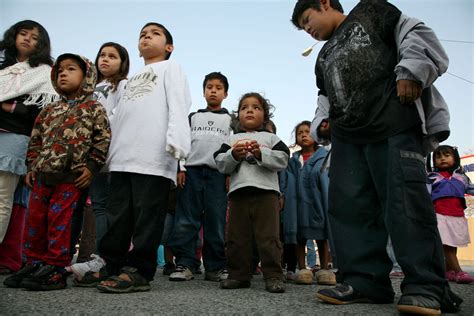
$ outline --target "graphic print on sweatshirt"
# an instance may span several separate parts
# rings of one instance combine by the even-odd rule
[[[372,44],[373,44],[369,35],[361,24],[357,22],[353,22],[329,42],[323,54],[321,55],[320,62],[325,72],[324,77],[327,81],[325,85],[332,104],[331,110],[335,117],[341,118],[340,123],[350,122],[354,120],[358,121],[359,116],[365,116],[358,106],[366,102],[363,91],[357,89],[359,81],[368,81],[367,70],[373,68],[373,63],[380,59],[379,50],[371,49]]]
[[[97,85],[94,91],[93,95],[93,99],[95,100],[99,100],[100,98],[105,99],[107,99],[109,94],[112,89],[112,85],[105,85],[99,86]]]
[[[157,80],[158,78],[151,67],[148,67],[145,71],[138,74],[134,76],[128,80],[127,85],[125,89],[125,93],[123,97],[126,100],[136,100],[153,91],[153,86],[157,84]]]

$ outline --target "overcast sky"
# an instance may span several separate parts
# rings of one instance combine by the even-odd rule
[[[277,134],[288,144],[292,143],[291,133],[295,125],[302,120],[311,120],[314,114],[317,91],[315,84],[314,65],[320,43],[309,57],[302,57],[301,52],[315,42],[302,31],[297,31],[290,22],[294,1],[224,1],[175,1],[143,0],[125,1],[91,0],[86,1],[58,0],[0,0],[0,30],[2,34],[10,26],[20,20],[31,19],[38,21],[48,30],[53,45],[53,57],[66,52],[78,53],[94,60],[101,43],[114,40],[128,49],[131,59],[131,76],[144,65],[137,48],[139,31],[144,24],[151,21],[162,23],[171,31],[175,42],[175,49],[171,57],[183,66],[190,84],[193,101],[192,111],[206,106],[202,95],[202,81],[207,72],[220,71],[228,77],[230,84],[229,96],[223,105],[230,110],[235,110],[240,96],[248,91],[262,92],[276,107],[274,119],[277,127]],[[474,117],[473,106],[474,92],[473,59],[474,45],[473,22],[474,0],[399,0],[391,2],[408,15],[417,17],[434,29],[441,40],[450,58],[449,72],[437,80],[436,85],[446,99],[451,111],[451,135],[446,143],[459,146],[461,153],[474,153]],[[358,1],[343,1],[342,4],[347,14]]]

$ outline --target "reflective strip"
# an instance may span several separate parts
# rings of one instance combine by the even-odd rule
[[[420,154],[416,152],[415,152],[400,150],[400,156],[403,158],[414,159],[419,161],[423,163],[424,165],[425,161],[424,157]]]

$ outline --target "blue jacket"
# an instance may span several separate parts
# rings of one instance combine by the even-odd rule
[[[430,172],[428,175],[430,183],[430,189],[432,201],[445,197],[456,197],[462,199],[465,208],[467,207],[464,196],[465,193],[474,194],[474,185],[470,183],[469,178],[464,174],[467,172],[474,171],[474,164],[470,164],[457,169],[453,173],[451,178],[447,179],[437,172]]]
[[[322,148],[318,148],[316,152],[309,158],[303,166],[300,160],[301,152],[295,152],[289,162],[288,167],[281,175],[280,182],[280,188],[285,200],[283,211],[283,230],[285,243],[296,243],[298,239],[312,239],[321,240],[328,239],[328,219],[327,215],[328,207],[328,197],[329,179],[327,169],[322,167],[328,153],[326,149]]]

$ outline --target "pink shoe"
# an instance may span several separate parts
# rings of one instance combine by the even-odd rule
[[[446,272],[445,276],[446,280],[453,282],[456,282],[457,275],[456,272],[451,270],[452,271],[446,271]]]
[[[456,274],[456,283],[461,284],[468,284],[474,282],[474,277],[470,275],[470,274],[466,272],[461,271]]]

